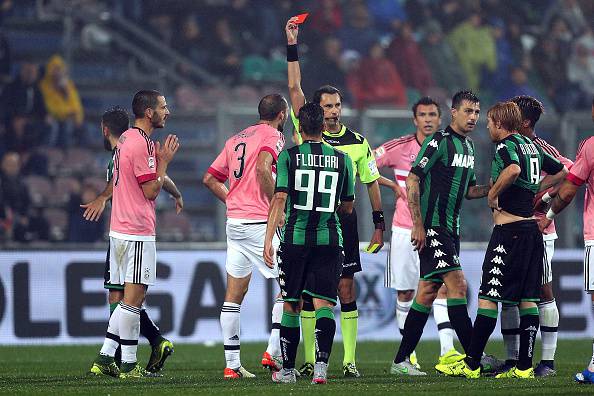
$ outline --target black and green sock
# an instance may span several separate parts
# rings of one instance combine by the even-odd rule
[[[474,324],[470,345],[465,361],[472,370],[475,370],[480,367],[480,361],[485,348],[488,341],[496,326],[498,313],[497,309],[487,309],[479,308]]]
[[[316,323],[315,327],[316,347],[316,362],[328,363],[333,343],[336,327],[335,319],[333,310],[329,307],[323,307],[315,310]]]
[[[537,306],[520,310],[520,339],[519,358],[517,368],[521,370],[525,370],[532,367],[535,340],[539,325],[539,314]]]
[[[300,315],[297,313],[288,312],[284,311],[282,317],[281,322],[280,335],[281,351],[283,359],[283,368],[290,369],[294,369],[297,350],[299,344],[300,332]]]
[[[402,333],[403,335],[398,351],[394,360],[394,363],[401,363],[414,351],[421,337],[425,325],[428,319],[431,308],[418,304],[415,299],[408,314]]]
[[[451,324],[455,331],[457,336],[465,351],[467,353],[469,350],[472,334],[472,323],[467,310],[467,298],[447,298],[448,314]]]
[[[160,331],[156,324],[151,320],[146,311],[146,309],[141,309],[140,314],[140,334],[146,338],[153,347],[159,344],[163,339],[161,335]]]

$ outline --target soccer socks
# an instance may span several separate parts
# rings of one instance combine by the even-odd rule
[[[304,300],[301,313],[300,314],[301,319],[302,335],[304,350],[304,357],[305,363],[309,363],[314,364],[315,360],[315,338],[314,334],[315,328],[315,309],[311,300]]]
[[[497,309],[487,309],[479,308],[476,317],[472,334],[472,337],[465,361],[472,370],[475,370],[480,367],[480,361],[487,343],[496,326],[498,313]]]
[[[138,345],[138,341],[140,329],[140,308],[125,304],[121,301],[119,308],[114,312],[114,316],[119,311],[119,316],[118,320],[119,324],[119,331],[122,354],[122,364],[135,365],[137,360],[136,355]]]
[[[158,327],[157,326],[148,315],[143,304],[140,313],[140,334],[148,340],[151,346],[157,345],[163,338]]]
[[[530,307],[532,308],[520,309],[520,341],[519,356],[517,368],[521,370],[525,370],[532,367],[532,361],[533,357],[535,340],[539,325],[539,315],[537,307]]]
[[[300,326],[299,321],[300,315],[296,313],[283,312],[281,321],[280,336],[281,352],[283,359],[283,369],[294,369],[297,350],[299,342],[300,330]]]
[[[519,306],[502,305],[501,316],[501,331],[507,353],[507,361],[517,361],[518,359],[520,340],[520,332],[519,328],[520,324]]]
[[[273,306],[272,313],[272,327],[271,332],[269,338],[268,346],[266,350],[273,357],[281,355],[280,350],[280,329],[284,302],[282,298],[278,298]]]
[[[454,348],[454,335],[455,333],[449,319],[447,304],[447,300],[439,298],[434,301],[433,308],[434,317],[438,330],[440,342],[440,356],[445,354]]]
[[[398,351],[394,360],[395,363],[401,363],[414,351],[421,337],[425,325],[428,319],[431,308],[418,304],[415,299],[412,305],[407,318],[403,331],[403,336]]]
[[[114,357],[117,350],[120,344],[119,329],[119,322],[120,310],[119,303],[115,303],[115,306],[112,311],[112,304],[110,304],[110,309],[111,313],[106,334],[103,345],[99,354],[107,356]]]
[[[335,317],[332,308],[328,307],[323,307],[315,311],[316,324],[315,325],[316,355],[316,362],[322,362],[327,364],[328,362],[331,351],[336,328]]]
[[[220,322],[222,330],[226,367],[234,370],[240,368],[241,365],[240,360],[240,304],[229,302],[224,302],[221,309]]]
[[[448,315],[450,319],[452,327],[455,329],[456,334],[466,353],[470,345],[472,334],[472,323],[468,314],[467,307],[467,298],[448,298],[447,301]]]
[[[554,298],[552,301],[542,303],[538,305],[542,346],[542,355],[541,362],[553,369],[554,367],[554,360],[557,344],[557,340],[559,320],[559,312]]]
[[[358,330],[358,313],[356,301],[345,304],[341,304],[341,328],[344,351],[343,366],[349,363],[355,363],[356,342]]]
[[[397,299],[396,312],[396,317],[399,330],[402,336],[405,324],[410,308],[414,301],[401,301]]]

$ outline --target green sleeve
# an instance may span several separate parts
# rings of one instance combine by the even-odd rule
[[[443,149],[441,149],[443,137],[442,132],[438,131],[431,136],[426,138],[415,160],[412,165],[411,172],[420,178],[423,179],[437,161],[441,158]]]
[[[340,197],[341,201],[353,201],[355,193],[355,178],[353,174],[354,170],[353,169],[353,165],[348,155],[345,154],[345,167],[344,172],[345,170],[345,176]]]
[[[299,132],[299,120],[295,114],[293,108],[290,109],[290,114],[291,118],[294,128],[294,132],[297,137],[297,145],[298,145],[302,144],[302,140],[301,136]]]
[[[283,150],[280,154],[278,158],[277,167],[277,172],[275,192],[283,192],[288,193],[289,188],[288,184],[289,174],[288,176],[290,160],[287,150]]]
[[[380,175],[377,167],[374,155],[367,140],[368,139],[363,138],[363,143],[361,146],[361,150],[365,150],[362,154],[358,159],[357,164],[357,169],[361,182],[365,184],[371,183],[378,179],[379,179]]]

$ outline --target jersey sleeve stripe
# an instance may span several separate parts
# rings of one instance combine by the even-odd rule
[[[147,174],[139,176],[136,178],[139,184],[143,184],[143,183],[157,179],[157,177],[156,173],[149,173],[151,174]]]
[[[220,182],[224,182],[226,181],[228,177],[221,172],[220,172],[212,167],[209,167],[207,171],[207,172],[213,176]]]
[[[273,158],[275,163],[277,162],[278,158],[278,156],[275,150],[269,147],[265,146],[260,149],[260,152],[267,152],[271,154]]]
[[[573,183],[574,185],[579,186],[583,185],[585,182],[586,181],[582,179],[571,173],[568,173],[565,179]]]

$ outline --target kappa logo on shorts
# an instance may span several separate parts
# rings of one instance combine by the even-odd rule
[[[431,237],[439,235],[434,229],[428,229],[426,235],[427,237]]]
[[[485,294],[492,297],[501,298],[500,294],[494,289],[492,288]]]
[[[283,276],[285,275],[284,271],[281,271],[283,270],[279,268],[279,271],[278,272],[279,276]]]
[[[499,268],[497,267],[493,267],[489,272],[490,274],[497,275],[503,275],[503,274]]]
[[[502,247],[504,246],[500,244],[495,248],[494,247],[493,251],[503,254],[507,254],[507,253],[504,247]]]
[[[491,279],[488,283],[489,285],[496,286],[502,286],[501,282],[496,278],[491,278]]]
[[[279,282],[280,286],[284,286],[283,287],[285,286],[285,282],[283,278],[279,278]]]
[[[434,254],[434,258],[438,258],[446,255],[446,253],[445,253],[439,249],[437,249]]]
[[[437,265],[436,268],[444,268],[449,266],[449,264],[443,260],[439,260]]]
[[[430,245],[430,247],[434,247],[441,246],[442,244],[442,243],[435,239],[432,239]]]
[[[287,292],[283,290],[282,292],[281,290],[281,294],[284,298],[285,297],[287,296]]]
[[[501,257],[497,255],[491,259],[491,262],[497,264],[501,265],[505,265],[505,264]]]

